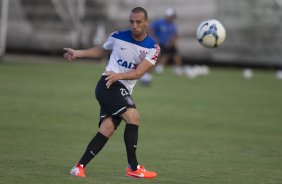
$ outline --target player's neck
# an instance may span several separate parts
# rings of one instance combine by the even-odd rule
[[[136,36],[132,34],[132,38],[137,41],[142,41],[147,37],[147,33],[143,33],[145,34],[142,34],[138,36]]]

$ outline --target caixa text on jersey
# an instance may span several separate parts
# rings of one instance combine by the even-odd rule
[[[120,60],[117,60],[117,62],[120,66],[130,69],[136,69],[138,65],[131,62],[125,61],[121,60],[123,59],[118,59]]]

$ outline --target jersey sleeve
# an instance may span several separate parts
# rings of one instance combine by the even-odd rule
[[[149,49],[147,54],[145,58],[147,60],[152,64],[155,65],[157,61],[158,57],[160,53],[160,48],[158,44],[155,44],[153,48]]]
[[[115,40],[112,36],[114,34],[111,34],[108,38],[106,42],[103,44],[103,48],[107,50],[112,50],[114,46]]]

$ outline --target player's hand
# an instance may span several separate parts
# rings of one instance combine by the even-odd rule
[[[106,72],[106,76],[107,76],[105,80],[107,81],[106,84],[107,88],[109,88],[115,81],[120,80],[120,75],[117,73],[111,71],[107,71],[109,72]]]
[[[77,54],[75,50],[70,48],[65,48],[63,49],[67,52],[63,55],[64,57],[64,59],[68,60],[66,61],[71,61],[77,58]]]

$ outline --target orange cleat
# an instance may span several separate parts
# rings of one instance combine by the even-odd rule
[[[140,165],[138,165],[137,168],[137,170],[133,171],[128,167],[126,169],[126,175],[130,177],[141,178],[152,179],[156,177],[157,175],[157,173],[156,172],[152,172],[145,169],[144,166]]]
[[[79,177],[86,177],[85,173],[84,175],[85,169],[84,167],[83,169],[83,166],[79,164],[78,164],[72,168],[70,172],[71,175]]]

